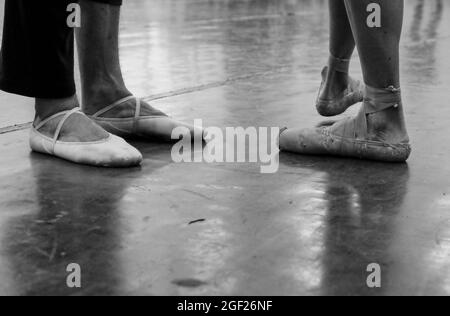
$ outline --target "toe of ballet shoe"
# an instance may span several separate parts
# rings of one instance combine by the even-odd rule
[[[310,129],[288,129],[283,132],[280,136],[279,145],[281,151],[291,152],[301,154],[317,155],[322,154],[326,154],[327,152],[323,146],[323,134],[320,132],[321,128],[314,128]]]
[[[199,127],[184,123],[173,119],[169,117],[160,117],[162,118],[157,118],[139,121],[139,124],[137,129],[139,135],[148,138],[153,138],[169,142],[177,141],[182,138],[190,136],[192,140],[198,137],[203,139],[203,129]]]
[[[109,167],[123,168],[128,167],[132,167],[137,166],[141,164],[143,160],[142,154],[134,147],[129,144],[123,139],[117,136],[111,135],[109,141],[105,143],[103,150],[103,158],[98,159],[98,164],[102,166]]]

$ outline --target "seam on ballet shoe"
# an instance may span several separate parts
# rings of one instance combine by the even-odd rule
[[[335,138],[341,141],[358,144],[369,144],[373,146],[388,147],[394,148],[399,147],[407,147],[411,148],[411,144],[409,143],[399,143],[395,144],[386,142],[370,140],[366,140],[347,137],[342,136],[334,134],[329,131],[327,127],[322,127],[324,128],[318,128],[324,136],[332,138]]]

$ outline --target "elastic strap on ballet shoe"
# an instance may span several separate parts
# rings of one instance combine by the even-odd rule
[[[62,118],[59,122],[53,136],[52,141],[52,146],[50,150],[50,154],[54,155],[55,153],[55,148],[63,127],[69,117],[75,114],[85,115],[81,110],[79,107],[76,107],[71,110],[63,111],[55,114],[39,122],[35,123],[34,128],[37,132],[40,129],[49,122],[54,119],[62,116]]]
[[[376,113],[381,112],[387,109],[392,108],[397,108],[401,103],[401,89],[392,86],[383,89],[371,87],[365,84],[364,99],[363,107],[354,121],[355,138],[365,140],[368,136],[368,129],[367,116]]]
[[[383,111],[391,107],[398,108],[401,102],[401,89],[393,86],[388,87],[383,89],[371,87],[372,86],[365,85],[364,100],[365,110],[366,114],[372,114]]]
[[[134,118],[133,129],[133,133],[136,134],[137,134],[138,130],[138,126],[139,120],[141,113],[141,107],[142,107],[141,103],[141,99],[137,98],[135,98],[136,104],[135,114]]]
[[[350,59],[344,59],[338,58],[330,54],[329,60],[328,64],[329,68],[335,71],[343,73],[348,73],[349,69],[350,61]]]

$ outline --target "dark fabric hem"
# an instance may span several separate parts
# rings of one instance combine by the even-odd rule
[[[76,94],[76,90],[75,85],[54,85],[51,89],[39,87],[31,88],[31,85],[21,82],[16,82],[8,81],[2,80],[4,81],[0,81],[0,90],[5,92],[19,95],[32,98],[49,99],[55,99],[68,98],[73,96]]]

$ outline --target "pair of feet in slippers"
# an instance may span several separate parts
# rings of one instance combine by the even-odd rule
[[[284,151],[307,155],[327,155],[356,158],[389,162],[404,162],[409,158],[411,151],[408,134],[407,134],[400,89],[393,87],[381,89],[365,86],[348,75],[349,61],[330,56],[329,64],[322,73],[323,79],[316,105],[318,112],[324,116],[335,116],[343,113],[351,106],[362,101],[361,109],[358,114],[354,117],[336,121],[326,121],[313,128],[283,129],[280,135],[280,149]]]
[[[193,126],[182,123],[175,120],[136,97],[131,96],[122,99],[96,112],[85,114],[78,108],[60,112],[43,119],[37,117],[31,130],[30,145],[33,151],[55,156],[75,163],[105,167],[130,167],[139,165],[143,159],[141,153],[135,148],[126,142],[124,138],[137,137],[152,140],[171,141],[172,130],[177,127],[186,127],[186,132],[192,135],[198,135]]]
[[[405,125],[400,89],[393,87],[382,89],[365,86],[348,75],[349,61],[331,57],[328,65],[322,73],[323,79],[316,105],[319,113],[324,116],[335,116],[343,113],[352,105],[363,101],[361,109],[356,117],[335,121],[327,121],[314,128],[300,129],[282,129],[279,142],[281,150],[308,155],[330,155],[391,162],[405,162],[411,153],[408,136]],[[192,137],[199,134],[194,127],[174,120],[148,104],[130,95],[96,112],[84,114],[78,108],[58,113],[43,120],[37,118],[31,131],[30,144],[34,151],[56,156],[77,163],[107,167],[129,167],[139,165],[143,159],[139,151],[127,143],[122,137],[139,137],[171,141],[172,130],[178,127],[186,127]]]

